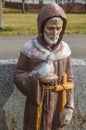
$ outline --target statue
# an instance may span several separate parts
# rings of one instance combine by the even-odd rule
[[[55,4],[48,4],[44,6],[43,7],[39,12],[37,21],[38,25],[38,36],[25,43],[21,49],[20,54],[17,65],[16,64],[15,79],[15,83],[17,87],[26,97],[26,102],[24,114],[23,130],[63,130],[66,125],[70,122],[73,114],[74,106],[74,91],[73,74],[71,62],[71,51],[68,45],[63,41],[62,40],[66,26],[67,20],[66,15],[62,8],[57,4],[53,3]]]

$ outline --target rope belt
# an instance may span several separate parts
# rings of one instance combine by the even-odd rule
[[[67,82],[67,74],[63,74],[65,75],[63,76],[61,85],[51,86],[44,86],[44,90],[50,90],[56,92],[60,92],[60,113],[62,111],[65,105],[67,100],[66,97],[67,97],[66,94],[66,90],[70,90],[74,88],[74,84],[71,82]],[[36,123],[36,130],[40,130],[41,120],[42,115],[42,111],[43,101],[39,106],[38,104],[37,110]]]

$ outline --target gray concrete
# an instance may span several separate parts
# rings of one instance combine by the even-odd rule
[[[35,36],[0,36],[0,59],[5,59],[18,58],[20,49],[23,44],[27,41],[33,37]],[[68,43],[72,51],[72,58],[83,59],[85,59],[86,57],[86,35],[84,34],[85,35],[75,34],[73,35],[64,35],[64,39],[63,37],[64,41],[66,41]]]
[[[12,59],[10,60],[0,60],[0,130],[22,130],[23,117],[25,101],[25,97],[19,92],[14,84],[14,79],[13,79],[15,68],[15,64],[16,66],[17,59]],[[73,59],[72,62],[74,72],[75,90],[75,106],[74,115],[70,125],[65,129],[68,130],[86,130],[86,60],[79,60]]]

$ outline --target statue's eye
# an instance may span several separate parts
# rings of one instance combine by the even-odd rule
[[[53,27],[47,27],[48,30],[53,30]]]
[[[59,30],[62,28],[60,27],[55,28],[58,30]]]

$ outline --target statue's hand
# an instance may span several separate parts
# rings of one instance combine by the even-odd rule
[[[54,74],[52,74],[52,73],[48,75],[43,77],[44,78],[40,78],[40,81],[45,84],[48,85],[53,85],[57,82],[58,76]]]
[[[71,120],[73,114],[73,110],[68,108],[64,108],[62,112],[60,114],[60,120],[61,126],[65,126],[69,124]]]

